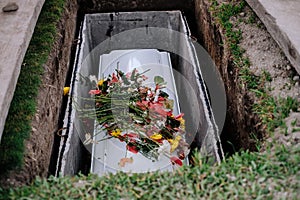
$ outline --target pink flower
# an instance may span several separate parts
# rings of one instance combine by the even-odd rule
[[[166,99],[163,97],[159,96],[158,99],[158,101],[164,101]]]
[[[150,104],[150,106],[149,106],[152,111],[154,111],[159,114],[163,117],[166,117],[168,113],[164,108],[162,103],[157,102],[155,103]]]
[[[101,93],[101,90],[90,90],[89,93],[90,94],[96,95]]]
[[[131,72],[127,72],[126,74],[126,78],[128,78],[129,79],[134,71],[135,74],[139,72],[138,71],[137,69],[134,70]]]
[[[144,75],[142,75],[143,80],[147,80],[149,78]]]

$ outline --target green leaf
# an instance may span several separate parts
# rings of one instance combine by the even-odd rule
[[[165,103],[165,107],[168,109],[173,109],[174,105],[174,100],[168,99]]]
[[[164,79],[160,76],[155,76],[154,79],[155,84],[162,85],[164,83]]]
[[[136,68],[134,68],[132,72],[131,77],[130,76],[131,81],[134,81],[135,80],[135,76]]]

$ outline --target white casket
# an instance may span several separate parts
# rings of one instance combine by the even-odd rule
[[[111,53],[100,56],[99,73],[99,80],[110,75],[115,72],[116,69],[125,72],[125,73],[130,72],[136,69],[140,72],[148,71],[144,75],[149,78],[143,83],[150,87],[155,87],[154,78],[155,76],[159,76],[163,77],[166,83],[166,88],[162,89],[169,95],[169,99],[174,100],[173,109],[173,114],[176,115],[180,114],[180,108],[179,106],[172,66],[169,53],[165,52],[161,52],[155,49],[138,49],[134,50],[116,50],[111,52]],[[136,154],[126,150],[126,143],[121,141],[116,138],[112,138],[107,140],[101,140],[107,137],[106,131],[101,131],[98,133],[97,127],[100,128],[96,119],[95,137],[93,141],[101,141],[96,144],[94,142],[92,149],[91,172],[101,175],[108,172],[113,173],[118,171],[131,172],[144,172],[161,170],[159,171],[171,171],[177,166],[172,164],[169,157],[165,155],[161,156],[158,161],[153,161],[140,153]],[[132,159],[132,163],[129,163],[123,166],[120,166],[120,160],[126,157]],[[184,163],[186,164],[189,162],[185,158]]]

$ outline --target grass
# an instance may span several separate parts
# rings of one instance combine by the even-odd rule
[[[256,102],[253,106],[253,108],[254,112],[258,114],[265,130],[270,133],[270,132],[274,131],[275,128],[280,127],[284,127],[286,126],[284,120],[289,114],[291,110],[295,112],[297,111],[299,104],[299,102],[291,97],[275,99],[274,97],[270,96],[265,93],[258,91],[253,90],[259,98],[258,102]]]
[[[45,2],[44,6],[40,15],[29,46],[24,59],[19,77],[13,99],[11,103],[2,138],[0,148],[0,162],[1,170],[0,174],[4,174],[9,170],[22,166],[24,154],[24,140],[29,137],[31,130],[31,122],[33,117],[36,112],[36,100],[40,84],[41,84],[41,77],[44,71],[44,65],[47,61],[48,58],[57,33],[56,26],[61,16],[64,5],[64,0],[50,0]]]
[[[262,153],[243,151],[234,155],[219,165],[212,166],[204,163],[204,160],[195,153],[196,167],[184,167],[173,173],[161,173],[157,172],[142,174],[128,174],[120,172],[115,175],[108,175],[103,177],[99,177],[95,175],[84,176],[66,177],[43,179],[37,179],[32,185],[8,190],[0,190],[0,199],[18,199],[22,197],[25,199],[110,199],[211,199],[272,199],[276,198],[281,199],[297,199],[300,197],[298,192],[300,188],[299,180],[300,162],[300,148],[295,146],[287,147],[278,145],[271,153],[266,152]]]

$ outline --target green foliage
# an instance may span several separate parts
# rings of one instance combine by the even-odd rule
[[[258,18],[254,12],[253,11],[247,21],[247,23],[252,24],[256,23],[258,20]]]
[[[298,109],[299,103],[297,100],[290,97],[284,98],[275,99],[275,98],[268,95],[264,92],[256,90],[252,90],[257,96],[260,100],[254,104],[253,107],[254,112],[257,113],[261,120],[263,125],[263,128],[265,128],[267,132],[272,132],[276,128],[280,126],[285,127],[284,119],[289,116],[290,111],[295,111]]]
[[[45,2],[44,6],[41,13],[36,26],[29,46],[24,59],[19,77],[14,95],[6,122],[0,146],[0,165],[1,170],[0,174],[4,174],[8,170],[21,166],[23,161],[24,151],[24,140],[28,138],[31,130],[31,121],[36,111],[36,99],[41,81],[41,76],[44,71],[43,65],[46,63],[57,33],[56,25],[61,17],[65,0],[50,0]]]
[[[198,163],[195,163],[195,167],[184,167],[175,172],[162,173],[158,172],[139,174],[128,174],[120,172],[114,175],[108,175],[100,178],[96,175],[52,178],[47,179],[37,179],[32,185],[19,188],[11,189],[7,191],[0,189],[0,198],[13,199],[27,198],[36,199],[185,199],[265,199],[282,198],[295,199],[299,198],[299,192],[300,186],[297,178],[300,168],[300,148],[295,146],[285,147],[278,144],[272,153],[264,153],[250,152],[246,151],[235,154],[219,165],[213,165],[207,164],[201,156],[197,156]]]
[[[263,75],[263,79],[266,81],[271,82],[272,80],[272,78],[270,72],[269,72],[265,70],[263,70],[263,74],[261,75]]]
[[[233,1],[233,2],[226,4],[225,3],[221,4],[219,8],[218,9],[217,17],[220,21],[221,23],[224,27],[228,26],[232,26],[232,24],[230,22],[230,18],[238,14],[244,9],[245,5],[246,5],[244,1],[239,1],[241,2],[236,3],[236,1]]]

